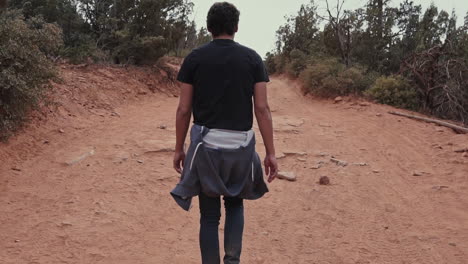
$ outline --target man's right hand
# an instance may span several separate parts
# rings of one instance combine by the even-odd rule
[[[266,175],[268,176],[268,182],[270,183],[276,178],[278,171],[278,164],[275,155],[267,155],[265,158],[264,163]]]
[[[183,169],[185,157],[185,152],[183,151],[176,151],[174,155],[173,164],[174,169],[180,174],[181,174]]]

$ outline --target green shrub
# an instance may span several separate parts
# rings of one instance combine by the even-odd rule
[[[55,76],[54,66],[50,59],[57,55],[62,42],[61,33],[60,29],[52,24],[45,23],[42,19],[34,18],[25,21],[20,11],[5,11],[0,13],[0,137],[5,139],[7,135],[16,129],[26,118],[28,112],[38,106],[45,94],[49,85],[49,79]]]
[[[106,62],[110,61],[109,52],[103,50],[98,48],[94,40],[88,35],[83,34],[79,42],[73,45],[65,46],[60,50],[60,55],[68,60],[69,63],[76,64],[84,63],[90,60],[95,63],[102,62]]]
[[[284,73],[286,69],[286,64],[287,66],[288,61],[285,55],[279,54],[274,57],[274,61],[275,67],[276,72],[280,73]]]
[[[269,74],[273,74],[277,72],[276,59],[276,57],[279,55],[275,55],[269,52],[266,55],[265,64],[267,71]]]
[[[146,64],[150,64],[154,63],[160,58],[167,52],[166,47],[165,40],[162,36],[155,37],[151,36],[147,37],[141,37],[139,36],[133,37],[130,32],[125,30],[115,32],[115,38],[117,43],[120,43],[112,51],[112,56],[115,63],[120,64],[136,64],[141,65]]]
[[[383,76],[377,79],[370,89],[364,93],[381,103],[414,110],[418,110],[420,103],[417,92],[413,87],[409,81],[398,75],[395,75],[387,77]]]
[[[358,65],[346,69],[345,71],[340,74],[341,77],[346,79],[353,80],[349,87],[351,93],[357,94],[361,94],[372,86],[380,75],[375,72],[370,72],[366,71],[365,67],[362,67]]]
[[[329,59],[322,59],[308,66],[305,70],[301,72],[300,77],[304,84],[305,93],[310,93],[322,97],[332,97],[341,95],[356,94],[360,93],[369,87],[370,83],[372,82],[372,78],[367,76],[363,68],[357,66],[348,68],[343,64],[338,61],[338,59],[333,58]]]
[[[165,55],[173,57],[181,58],[185,58],[186,57],[190,54],[193,49],[191,48],[185,48],[175,51],[170,51],[165,54]],[[156,61],[158,61],[157,59]]]
[[[306,68],[308,60],[308,58],[306,54],[299,50],[295,49],[291,51],[289,55],[290,61],[286,66],[286,72],[295,77],[298,77],[300,73],[301,72]]]

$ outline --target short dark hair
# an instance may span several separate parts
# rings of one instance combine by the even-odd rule
[[[207,16],[207,26],[208,30],[212,33],[214,37],[216,37],[222,34],[234,35],[238,25],[239,21],[240,12],[233,4],[226,2],[218,2],[213,4],[210,9]]]

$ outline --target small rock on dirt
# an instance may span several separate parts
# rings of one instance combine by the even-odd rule
[[[275,128],[274,131],[276,132],[280,132],[291,133],[298,134],[301,132],[296,129],[292,129],[289,127],[290,128],[280,127],[279,128]]]
[[[302,162],[306,162],[308,160],[304,158],[297,158],[298,161]]]
[[[61,133],[65,133],[66,132],[62,129],[57,130]]]
[[[321,152],[314,155],[317,157],[325,157],[329,155],[330,154],[323,152]]]
[[[372,170],[372,172],[378,174],[376,173],[380,173],[380,171],[378,170]]]
[[[321,176],[319,180],[319,184],[322,185],[330,185],[330,181],[329,177],[325,176]]]
[[[300,120],[288,120],[286,121],[286,125],[294,127],[299,127],[303,125],[304,124],[304,120],[302,119],[298,119]]]
[[[335,103],[339,103],[339,102],[343,101],[343,98],[339,96],[335,98],[334,101]]]
[[[461,155],[466,158],[467,156],[468,158],[468,152],[465,152]]]
[[[450,188],[447,186],[442,186],[444,185],[440,186],[433,186],[432,189],[437,190],[443,190],[441,189]]]
[[[279,153],[276,158],[278,159],[282,159],[286,157],[287,156],[283,153]]]
[[[437,144],[433,144],[432,147],[438,149],[443,149],[443,147],[441,145]]]
[[[322,167],[324,163],[326,162],[320,161],[315,165],[310,168],[313,169],[318,169]]]
[[[368,166],[368,163],[364,162],[359,162],[361,163],[353,163],[353,165],[358,166]]]
[[[126,161],[130,158],[130,154],[126,152],[118,152],[117,154],[116,152],[115,158],[113,160],[114,163],[122,163]]]
[[[376,114],[377,117],[381,117],[383,115],[379,113]]]
[[[308,154],[306,152],[296,151],[286,151],[283,153],[287,156],[297,155],[298,156],[304,156]]]
[[[64,227],[68,227],[73,225],[71,223],[67,221],[62,221],[64,222],[60,223],[60,226]]]
[[[370,103],[366,102],[360,102],[359,105],[362,106],[370,106]]]
[[[280,179],[282,179],[290,181],[296,181],[296,175],[292,172],[279,172],[277,177]]]
[[[345,161],[336,159],[337,158],[331,158],[330,161],[338,165],[339,166],[340,166],[344,167],[348,165],[349,164]]]
[[[12,167],[11,169],[15,171],[21,171],[21,169],[16,167]]]
[[[137,160],[137,162],[141,164],[145,162],[141,160]]]
[[[95,154],[95,150],[93,149],[85,153],[78,157],[66,162],[66,164],[70,166],[78,163],[89,157],[94,155]]]
[[[412,175],[417,177],[422,176],[426,173],[425,172],[419,171],[414,171]]]
[[[457,246],[457,244],[452,242],[450,243],[448,243],[448,245],[456,247],[454,246]]]
[[[165,125],[160,125],[159,128],[160,129],[165,130],[163,129],[167,129],[167,126]]]
[[[460,153],[464,153],[468,152],[468,148],[461,148],[463,149],[458,149],[453,152]]]
[[[395,211],[397,210],[395,206],[391,204],[385,204],[385,211],[391,213],[397,212]]]
[[[137,143],[138,147],[140,147],[143,149],[144,153],[155,153],[172,152],[174,151],[175,141],[171,140],[153,139],[155,140],[146,140]]]

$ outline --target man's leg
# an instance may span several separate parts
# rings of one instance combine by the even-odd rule
[[[220,211],[220,198],[218,197],[213,198],[200,193],[199,197],[200,215],[200,232],[199,236],[201,253],[202,257],[202,264],[219,264],[220,262],[219,244],[218,231],[219,222],[221,214]]]
[[[226,215],[224,235],[224,245],[225,249],[224,264],[236,264],[240,263],[240,258],[242,247],[242,240],[244,224],[244,219],[243,200],[239,198],[225,197],[224,199],[225,203]]]

